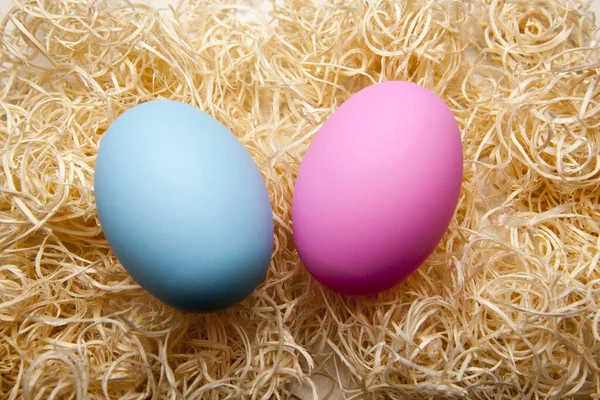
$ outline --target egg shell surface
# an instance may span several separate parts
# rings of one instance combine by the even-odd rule
[[[103,135],[96,160],[94,186],[98,216],[107,241],[124,268],[147,291],[170,306],[186,311],[212,312],[234,305],[250,295],[264,278],[269,265],[273,244],[273,222],[271,206],[265,183],[252,157],[234,135],[217,120],[191,105],[169,100],[157,100],[138,105],[121,114]]]
[[[298,253],[307,270],[322,284],[336,292],[352,295],[372,295],[392,288],[416,270],[435,249],[447,230],[457,206],[463,174],[463,155],[460,131],[452,112],[442,99],[433,92],[416,84],[402,81],[388,81],[370,86],[356,93],[333,113],[314,137],[301,163],[296,182],[292,208],[294,237]]]

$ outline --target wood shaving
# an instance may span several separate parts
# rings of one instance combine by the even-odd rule
[[[228,0],[189,1],[164,12],[128,1],[115,4],[69,0],[17,0],[0,25],[0,394],[2,398],[252,399],[289,398],[299,384],[317,399],[317,377],[327,374],[347,399],[504,398],[566,398],[577,395],[588,398],[600,396],[600,84],[600,56],[595,19],[583,1],[459,0],[331,0],[286,0],[272,5],[268,14],[253,11],[252,4]],[[268,276],[256,292],[239,306],[211,315],[189,315],[167,308],[140,289],[115,259],[101,233],[92,190],[94,162],[103,131],[125,110],[150,99],[172,99],[198,106],[229,127],[251,152],[267,182],[275,217],[275,251]],[[443,241],[423,266],[400,286],[375,298],[350,298],[329,293],[308,276],[295,251],[290,220],[294,179],[311,137],[338,106],[363,87],[387,80],[409,80],[436,91],[451,108],[461,127],[465,156],[465,175],[457,213]]]

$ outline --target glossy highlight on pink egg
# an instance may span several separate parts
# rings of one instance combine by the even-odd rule
[[[292,208],[294,237],[298,253],[305,267],[323,285],[336,292],[352,295],[370,295],[393,288],[417,269],[434,250],[447,230],[456,209],[462,181],[463,155],[460,132],[454,116],[444,101],[433,92],[416,84],[402,81],[388,81],[367,87],[354,95],[335,111],[315,136],[301,164],[296,182]]]

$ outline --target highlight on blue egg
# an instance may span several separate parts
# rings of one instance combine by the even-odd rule
[[[249,296],[265,277],[270,262],[273,245],[273,216],[266,185],[252,157],[239,140],[222,124],[206,113],[188,104],[167,100],[157,100],[138,105],[126,111],[113,122],[101,139],[95,167],[94,190],[99,221],[107,241],[119,261],[136,282],[156,298],[177,309],[193,312],[213,312],[235,305]]]

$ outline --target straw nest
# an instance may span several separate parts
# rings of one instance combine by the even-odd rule
[[[181,5],[163,13],[144,5],[63,0],[18,0],[2,22],[0,60],[0,365],[2,398],[189,398],[316,398],[323,381],[329,385],[320,398],[562,398],[600,394],[600,131],[600,61],[594,18],[579,1],[471,0],[283,1],[263,13],[236,1],[208,0]],[[244,304],[214,315],[190,315],[168,309],[139,288],[115,259],[105,241],[97,219],[92,188],[94,161],[101,135],[118,115],[136,104],[158,98],[176,99],[203,109],[228,126],[250,151],[267,180],[276,222],[275,254],[266,280]],[[332,294],[313,281],[299,263],[292,238],[290,211],[295,173],[313,134],[341,102],[366,85],[392,79],[413,81],[435,91],[446,100],[461,125],[465,154],[465,175],[457,213],[442,243],[420,270],[396,288],[375,298],[349,298]]]

